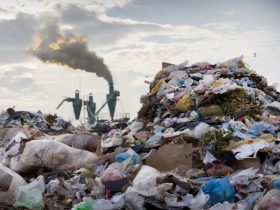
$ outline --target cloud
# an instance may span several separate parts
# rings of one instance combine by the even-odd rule
[[[77,0],[60,0],[62,1],[54,0],[20,0],[22,1],[15,0],[11,0],[7,1],[3,0],[0,0],[0,3],[6,8],[4,9],[0,8],[0,12],[4,13],[8,13],[10,14],[1,15],[0,18],[10,18],[14,17],[17,13],[21,12],[31,14],[36,14],[44,12],[51,12],[57,7],[64,7],[72,4],[81,7],[87,8],[88,10],[92,10],[98,13],[103,13],[116,7],[121,8],[128,6],[136,0],[89,0],[85,1]]]
[[[0,47],[1,45],[0,52],[1,56],[0,57],[0,64],[19,62],[23,60],[27,61],[26,60],[30,58],[30,56],[25,55],[24,50],[28,47],[32,40],[33,34],[35,33],[37,22],[36,18],[35,18],[30,15],[22,13],[18,13],[14,19],[4,20],[0,20],[0,26],[1,30],[0,37]]]
[[[73,30],[81,34],[86,35],[90,41],[92,47],[105,56],[107,55],[112,52],[120,52],[126,49],[132,49],[150,45],[152,46],[156,43],[168,43],[192,41],[193,42],[199,41],[203,39],[209,39],[218,38],[219,34],[205,27],[197,27],[190,25],[174,26],[166,24],[160,24],[136,21],[129,19],[122,19],[105,15],[99,15],[92,11],[89,11],[83,8],[78,7],[75,5],[71,5],[63,8],[59,8],[58,13],[61,13],[61,23],[69,28],[64,31],[69,33]],[[105,63],[108,58],[105,57]],[[146,50],[151,50],[152,48]]]
[[[131,3],[135,1],[136,0],[90,0],[89,2],[88,0],[87,6],[91,7],[91,6],[98,11],[100,11],[104,12],[113,8],[117,7],[122,8],[126,6],[131,4]],[[78,1],[76,2],[81,2],[79,1]]]
[[[225,33],[220,33],[215,37],[210,37],[194,41],[185,39],[185,41],[177,40],[173,40],[173,42],[167,43],[156,43],[138,42],[133,48],[129,47],[110,52],[106,57],[108,62],[114,64],[114,68],[119,69],[128,69],[146,72],[148,73],[152,72],[156,72],[160,69],[161,61],[165,61],[173,63],[179,63],[187,59],[192,63],[202,61],[219,62],[226,59],[244,54],[245,58],[253,55],[253,52],[256,52],[269,60],[270,59],[271,51],[274,47],[274,53],[280,50],[280,48],[275,44],[280,42],[279,33],[279,29],[273,29],[269,30],[258,30],[242,32],[236,33],[238,32],[233,31]]]
[[[204,25],[202,26],[212,30],[236,30],[239,24],[238,22],[231,22],[215,23],[214,22],[210,23],[202,24]]]
[[[6,13],[9,12],[5,9],[1,7],[0,8],[0,13]]]
[[[11,92],[20,93],[18,94],[34,92],[33,93],[40,91],[41,88],[40,88],[39,84],[37,84],[33,77],[34,70],[25,68],[23,67],[15,67],[11,69],[0,69],[1,73],[0,78],[0,88],[3,90],[7,90]]]
[[[109,17],[105,15],[101,16],[95,12],[84,9],[75,5],[70,5],[67,7],[59,8],[58,12],[61,14],[61,18],[62,24],[67,24],[65,25],[71,26],[69,31],[74,30],[84,35],[87,35],[91,40],[94,47],[105,46],[111,46],[118,43],[122,41],[126,42],[130,40],[128,39],[138,40],[142,37],[148,34],[154,34],[159,33],[164,31],[164,29],[161,25],[152,23],[139,22],[125,19],[121,19]]]
[[[222,13],[229,16],[236,14],[236,12],[235,11],[227,10],[222,10]]]
[[[46,102],[47,96],[43,94],[43,88],[38,84],[33,76],[34,70],[18,66],[19,67],[7,68],[0,68],[1,73],[0,78],[0,87],[1,109],[10,107],[14,105],[18,107],[37,107],[41,106]]]

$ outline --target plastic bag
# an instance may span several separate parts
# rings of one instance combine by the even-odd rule
[[[222,202],[224,203],[220,203],[216,204],[209,209],[210,210],[233,210],[234,204],[232,204],[228,202]]]
[[[25,180],[19,175],[7,167],[3,165],[0,162],[0,203],[10,205],[14,203],[15,199],[14,195],[16,191],[19,186],[22,186],[27,184]]]
[[[44,203],[41,191],[39,189],[35,188],[34,188],[27,191],[22,191],[20,195],[17,199],[16,203],[13,204],[14,207],[25,207],[29,209],[39,210],[44,208]]]
[[[100,154],[100,150],[101,144],[100,137],[97,135],[79,134],[71,134],[73,135],[68,135],[63,138],[60,142],[77,149],[87,150],[88,151]]]
[[[157,194],[156,181],[157,178],[160,174],[160,172],[153,168],[149,166],[143,165],[137,175],[133,181],[133,183],[132,187],[129,187],[131,191],[135,192],[144,196],[152,196]]]
[[[162,134],[161,132],[156,132],[154,135],[149,138],[146,142],[147,145],[154,146],[158,144],[159,144],[160,140],[161,140]]]
[[[142,123],[144,122],[140,122],[136,121],[134,122],[130,125],[128,126],[130,130],[130,135],[133,135],[137,133],[138,131],[142,129],[144,124]]]
[[[273,184],[275,188],[276,189],[280,190],[280,180],[275,180],[273,183]]]
[[[133,156],[133,164],[140,164],[141,160],[141,157],[135,152],[131,149],[132,148],[128,149],[128,151],[124,153],[119,153],[115,156],[115,160],[120,163],[124,161],[131,156]]]
[[[182,197],[182,201],[178,201],[176,197],[166,197],[165,200],[166,205],[172,207],[185,207],[185,206],[191,209],[191,210],[204,209],[202,208],[206,205],[209,198],[209,195],[204,194],[201,190],[195,197],[193,195],[189,194],[186,194],[188,195]]]
[[[123,139],[122,138],[117,136],[113,136],[112,138],[108,138],[103,141],[101,145],[102,145],[103,148],[107,148],[115,146],[119,146],[123,143]]]
[[[203,123],[200,123],[195,127],[194,132],[194,137],[199,139],[203,137],[206,133],[214,129],[215,128],[213,128],[209,125],[205,123],[201,122]]]
[[[124,193],[120,194],[117,194],[113,196],[110,200],[114,207],[114,208],[118,209],[122,209],[125,203],[124,204],[124,200],[125,198]]]
[[[269,125],[265,124],[262,122],[257,122],[255,123],[254,123],[252,127],[248,130],[247,134],[256,136],[256,137],[260,135],[261,133],[265,131],[271,133],[273,135],[275,135],[275,130]]]
[[[163,79],[159,81],[154,87],[151,92],[153,93],[151,94],[156,94],[160,89],[162,85],[166,85],[165,79]]]
[[[223,177],[225,178],[220,178],[211,180],[206,183],[201,187],[202,191],[206,194],[209,194],[210,198],[209,200],[209,204],[212,206],[218,203],[222,203],[225,201],[227,201],[232,202],[235,196],[236,191],[235,190],[233,186],[231,185],[228,177]]]
[[[260,142],[255,142],[251,144],[244,144],[236,148],[232,149],[232,151],[235,155],[235,157],[237,160],[241,160],[246,158],[252,155],[254,155],[254,157],[256,157],[256,153],[261,149],[266,148],[264,147],[269,147],[269,143],[265,141],[258,141]]]
[[[204,158],[203,161],[204,164],[211,163],[216,160],[218,160],[208,151],[207,150]]]
[[[129,210],[143,210],[143,206],[145,201],[144,198],[137,193],[129,191],[128,189],[125,193],[125,203]]]
[[[74,206],[73,210],[92,210],[94,205],[96,202],[96,201],[90,198],[91,199],[88,199],[85,201],[81,203],[79,203],[75,205]]]
[[[42,194],[45,190],[45,181],[43,176],[42,175],[37,178],[37,179],[30,183],[24,186],[19,186],[17,191],[16,194],[16,202],[12,205],[15,207],[25,207],[29,209],[43,209],[44,207],[44,202]]]
[[[191,109],[192,105],[192,101],[191,94],[188,93],[186,94],[176,103],[176,107],[179,111],[184,112],[186,112]]]
[[[61,170],[63,171],[68,170],[77,170],[81,168],[86,168],[92,170],[96,168],[96,163],[99,158],[96,154],[83,150],[73,148],[61,143],[48,140],[42,140],[38,141],[34,140],[26,143],[23,153],[15,157],[11,158],[10,164],[10,168],[14,171],[19,172],[28,172],[35,168],[46,167],[50,169]]]
[[[254,193],[250,193],[246,198],[242,200],[237,203],[237,209],[240,210],[245,210],[252,209],[255,204],[257,200],[263,196],[264,192],[256,192]]]
[[[206,86],[210,84],[215,80],[213,76],[214,75],[206,74],[204,76],[203,74],[203,79],[199,81],[200,83],[201,84]]]
[[[280,190],[274,189],[273,189],[269,191],[258,201],[259,202],[255,205],[254,210],[261,210],[265,209],[270,210],[279,210],[280,208]]]
[[[252,167],[250,168],[249,168],[245,170],[241,171],[238,173],[234,175],[230,178],[230,183],[235,186],[238,185],[249,185],[250,181],[251,178],[255,177],[257,172],[260,169],[255,169]]]
[[[118,180],[125,177],[123,166],[121,163],[115,162],[111,164],[110,164],[106,170],[101,174],[101,178],[103,182],[112,181]]]
[[[121,195],[116,195],[111,198],[110,200],[102,199],[96,200],[96,202],[94,204],[92,209],[97,210],[118,210],[123,208],[124,204],[124,194],[119,194]]]

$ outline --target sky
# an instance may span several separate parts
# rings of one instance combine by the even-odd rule
[[[37,35],[47,26],[50,21],[55,22],[63,35],[73,34],[85,38],[89,50],[95,53],[109,68],[113,77],[115,88],[121,92],[116,110],[117,113],[130,113],[131,117],[135,117],[140,107],[140,96],[148,92],[149,87],[144,81],[151,81],[153,77],[161,68],[162,61],[178,64],[187,60],[191,63],[206,61],[213,63],[244,55],[246,63],[260,74],[266,77],[270,85],[279,83],[280,73],[280,0],[238,0],[232,1],[222,0],[84,0],[0,0],[0,111],[15,106],[16,110],[42,111],[44,113],[56,113],[66,119],[73,119],[74,115],[71,104],[63,104],[60,109],[56,110],[57,106],[64,97],[73,97],[76,89],[80,90],[83,98],[92,92],[98,109],[105,102],[108,86],[106,80],[92,73],[43,62],[28,52],[34,44]],[[109,111],[106,106],[101,113],[106,115]]]

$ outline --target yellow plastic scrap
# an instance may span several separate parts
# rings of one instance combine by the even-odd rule
[[[166,78],[165,72],[162,70],[158,72],[155,76],[150,86],[151,89],[155,88],[154,87],[161,79]]]
[[[191,94],[189,93],[185,94],[176,104],[177,111],[178,110],[182,112],[185,112],[191,109],[192,105],[192,101]]]
[[[153,93],[151,94],[156,94],[160,89],[162,85],[166,85],[165,79],[161,79],[153,88],[151,92]]]
[[[239,59],[238,65],[240,69],[240,67],[243,68],[243,73],[247,73],[254,74],[256,73],[256,71],[248,68],[248,64],[247,64],[241,59],[240,61]]]
[[[161,79],[162,77],[165,73],[163,70],[161,70],[155,75],[155,79]]]
[[[240,67],[246,67],[246,63],[241,59],[240,59],[238,64],[239,64]]]
[[[209,86],[214,87],[220,87],[224,85],[224,82],[220,80],[217,80],[215,81]]]
[[[248,68],[246,68],[248,67],[244,68],[243,73],[245,73],[256,74],[256,71]]]

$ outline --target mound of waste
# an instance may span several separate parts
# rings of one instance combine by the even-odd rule
[[[92,127],[81,125],[74,125],[55,116],[45,116],[40,113],[16,112],[12,109],[2,113],[0,119],[0,209],[62,209],[85,210],[156,210],[183,210],[187,209],[198,210],[204,209],[219,210],[245,210],[280,209],[280,94],[273,86],[269,86],[265,78],[255,72],[243,61],[243,56],[220,63],[214,64],[203,62],[190,65],[186,62],[179,65],[165,64],[163,69],[158,72],[150,85],[150,92],[141,97],[142,108],[138,111],[138,118],[127,123],[109,123]]]

